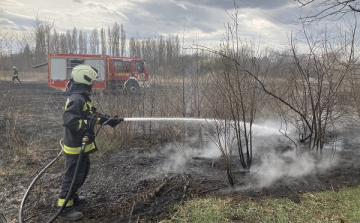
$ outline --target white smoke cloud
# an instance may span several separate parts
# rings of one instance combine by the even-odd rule
[[[245,182],[236,189],[241,190],[252,188],[261,188],[269,186],[279,179],[290,178],[297,178],[305,176],[315,171],[324,171],[337,164],[337,157],[333,154],[331,149],[325,149],[325,154],[322,155],[322,160],[316,160],[314,155],[310,154],[307,148],[301,148],[299,144],[296,148],[293,142],[284,136],[279,130],[279,125],[273,122],[269,122],[259,125],[253,125],[254,136],[253,141],[253,161],[250,172],[251,178],[251,182]],[[195,157],[199,157],[211,159],[220,159],[222,154],[219,149],[212,141],[208,141],[203,149],[194,148],[183,146],[179,146],[169,145],[163,149],[167,155],[167,161],[158,169],[166,172],[175,172],[177,173],[186,171],[190,161]],[[238,163],[238,152],[234,149],[233,154]],[[226,177],[226,171],[224,167],[224,177]],[[340,146],[339,142],[336,146]]]

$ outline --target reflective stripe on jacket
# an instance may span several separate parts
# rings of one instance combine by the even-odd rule
[[[63,150],[64,152],[68,154],[75,155],[80,153],[81,147],[71,147],[64,145]],[[93,142],[90,144],[85,146],[84,154],[85,153],[87,153],[91,151],[96,148],[95,143]]]

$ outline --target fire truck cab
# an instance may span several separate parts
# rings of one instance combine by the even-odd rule
[[[82,64],[88,65],[94,68],[98,71],[99,78],[93,84],[93,89],[109,89],[113,90],[118,89],[123,89],[128,94],[139,94],[142,87],[148,86],[149,75],[146,69],[144,60],[138,57],[116,57],[104,55],[67,54],[50,53],[48,57],[48,85],[55,88],[66,90],[67,84],[70,80],[72,69],[76,66]]]

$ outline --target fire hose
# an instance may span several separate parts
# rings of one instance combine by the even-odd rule
[[[60,156],[62,153],[62,149],[58,154],[49,164],[45,166],[45,168],[40,171],[39,174],[35,177],[26,191],[24,196],[21,202],[21,203],[19,211],[19,215],[18,217],[19,223],[22,223],[22,212],[23,206],[31,188],[32,188],[35,182],[39,179],[46,169],[50,167]],[[60,142],[61,148],[62,146],[62,140],[61,138]]]
[[[47,165],[39,173],[33,180],[25,193],[20,205],[18,220],[19,220],[19,223],[23,223],[22,212],[25,201],[29,193],[29,192],[35,183],[41,176],[45,171],[48,168],[59,158],[62,153],[62,148],[61,150],[55,158]],[[88,141],[89,140],[87,136],[84,136],[82,140],[82,146],[79,155],[75,171],[69,190],[70,192],[72,189],[77,176],[79,164],[81,163],[82,156],[84,152],[86,145]],[[49,223],[54,222],[66,206],[68,201],[70,197],[70,193],[68,193],[63,204],[56,214],[54,214],[52,218],[47,222]],[[112,119],[111,117],[103,123],[97,131],[95,135],[97,135],[102,126],[106,125],[106,123],[110,121]],[[62,138],[60,141],[60,145],[63,149],[62,140]]]
[[[29,193],[29,192],[34,185],[35,183],[41,176],[45,171],[47,169],[59,158],[62,153],[62,149],[61,149],[57,156],[38,173],[35,177],[26,191],[20,205],[18,218],[19,222],[19,223],[23,223],[22,212],[25,201]],[[205,122],[210,121],[206,119],[194,118],[122,118],[121,121],[129,121],[127,122],[136,121],[178,121],[199,122]],[[85,147],[88,141],[88,137],[84,137],[82,141],[82,145],[78,159],[74,175],[69,191],[71,191],[73,187],[76,177],[77,177],[78,167],[81,161],[83,153],[85,149]],[[47,222],[49,223],[54,222],[63,210],[65,208],[70,196],[70,193],[68,193],[63,204],[56,214],[54,214],[52,218]],[[108,117],[108,120],[105,121],[96,132],[95,136],[97,135],[102,126],[106,125],[112,118],[113,117]],[[61,148],[62,148],[63,148],[62,142],[62,138],[60,141]]]

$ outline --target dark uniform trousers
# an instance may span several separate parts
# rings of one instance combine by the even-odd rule
[[[64,170],[65,172],[62,179],[61,189],[60,191],[59,198],[64,199],[66,198],[67,194],[69,191],[74,176],[79,155],[70,155],[65,153],[65,165]],[[90,166],[90,161],[89,154],[84,154],[86,155],[83,155],[77,171],[77,176],[74,183],[73,189],[70,193],[70,198],[74,198],[73,197],[77,191],[83,184],[89,172]]]

